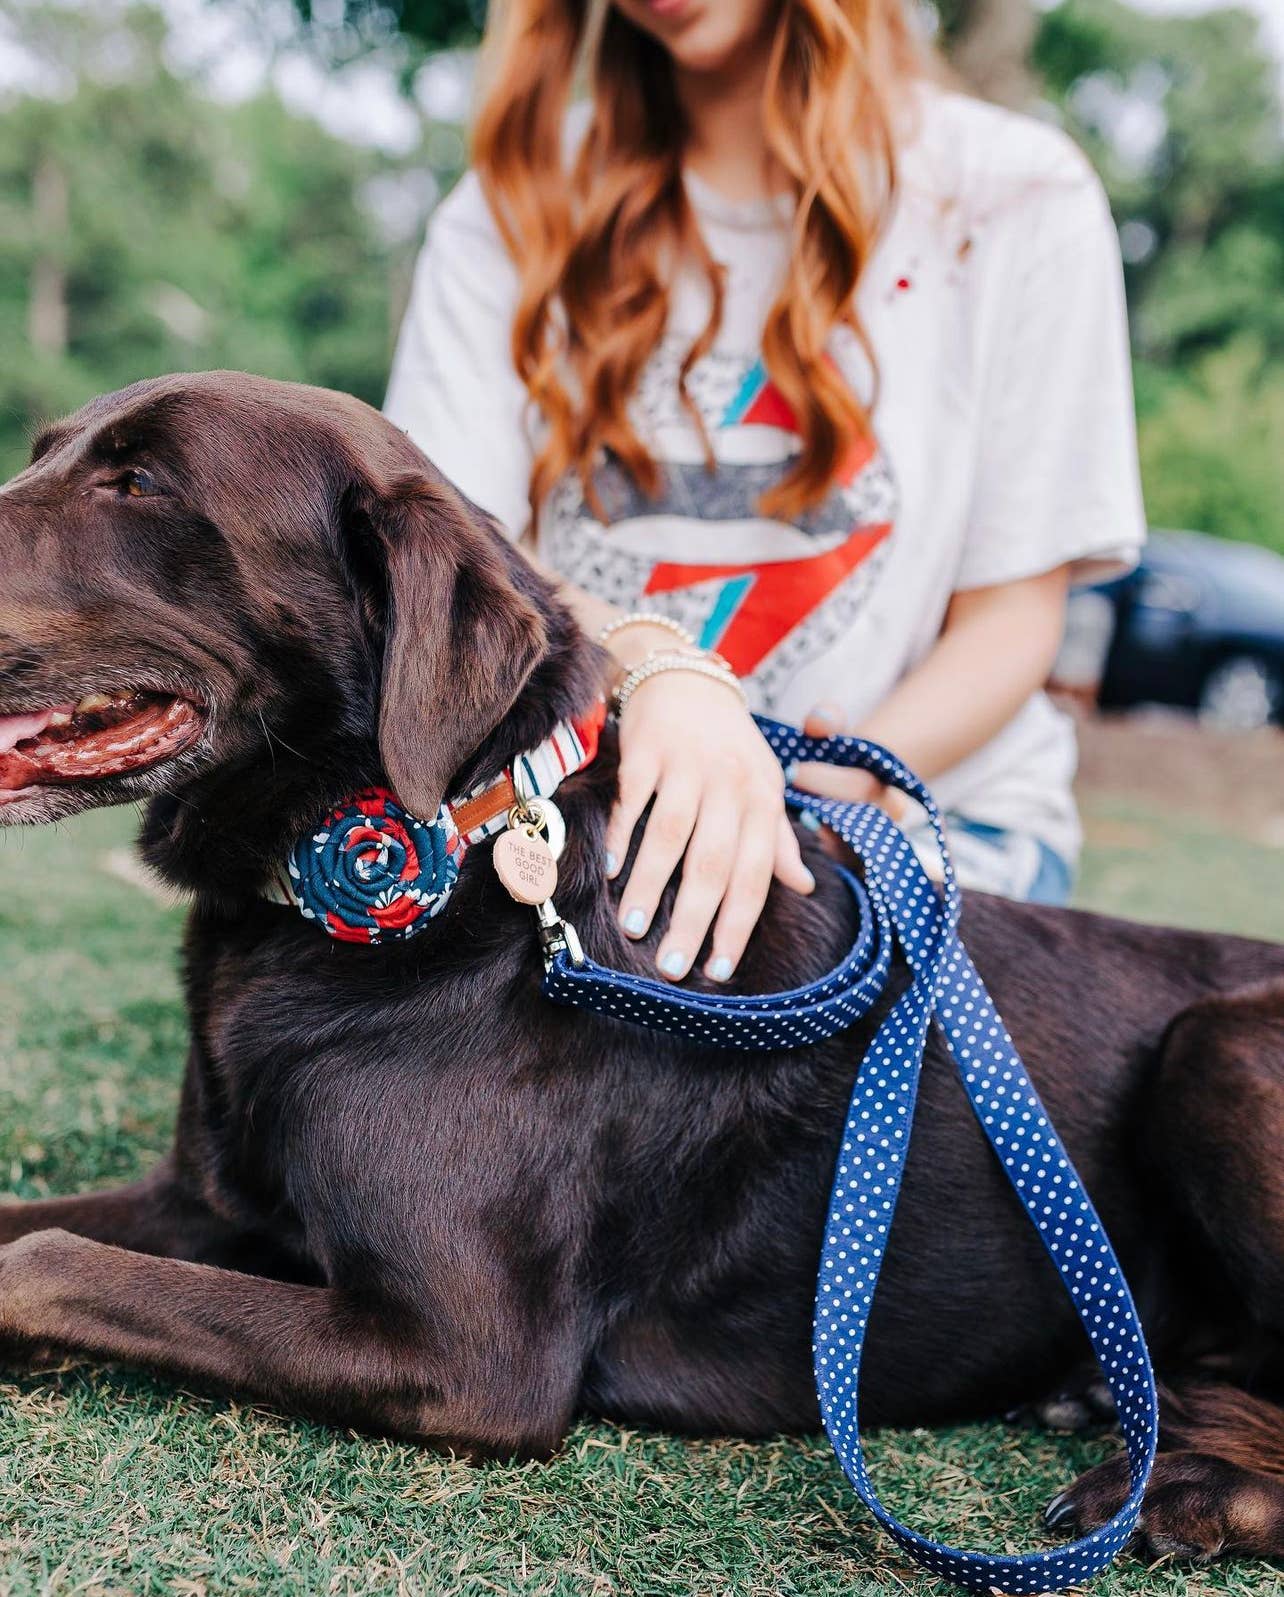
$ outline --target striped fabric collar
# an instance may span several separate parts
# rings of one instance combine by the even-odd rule
[[[444,805],[465,848],[503,830],[521,789],[521,797],[550,797],[565,778],[589,764],[595,758],[606,711],[605,703],[599,700],[586,717],[558,724],[548,738],[531,751],[521,755],[494,780],[479,785]]]

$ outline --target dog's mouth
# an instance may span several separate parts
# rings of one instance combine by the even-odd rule
[[[0,807],[34,788],[90,782],[146,770],[190,748],[200,736],[204,722],[201,710],[186,698],[143,690],[86,694],[74,703],[52,704],[29,711],[0,716]]]

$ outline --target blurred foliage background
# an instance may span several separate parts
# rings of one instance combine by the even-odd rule
[[[154,0],[0,0],[0,241],[0,478],[19,468],[33,428],[96,392],[165,370],[226,365],[348,389],[377,403],[418,237],[432,203],[463,167],[472,60],[485,0]],[[1253,13],[1231,7],[1178,15],[1135,9],[1119,0],[1065,0],[1039,11],[1030,0],[943,0],[926,15],[957,75],[979,92],[1061,120],[1097,162],[1115,208],[1128,275],[1144,474],[1151,520],[1284,547],[1284,139],[1278,71]]]

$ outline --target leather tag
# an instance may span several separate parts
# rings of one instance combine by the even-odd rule
[[[510,828],[499,835],[493,847],[492,858],[495,870],[502,884],[513,899],[526,905],[538,905],[551,897],[556,888],[558,875],[557,864],[547,843],[537,834],[518,828]]]

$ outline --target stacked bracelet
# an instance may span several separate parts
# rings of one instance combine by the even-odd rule
[[[611,708],[617,717],[621,714],[635,691],[643,682],[665,671],[685,671],[708,677],[730,688],[747,704],[747,700],[741,683],[727,661],[716,652],[699,649],[694,638],[682,625],[666,614],[656,611],[638,611],[617,617],[602,627],[597,636],[598,644],[604,644],[617,633],[633,626],[648,626],[670,631],[679,641],[679,646],[652,650],[640,661],[628,669],[611,696]]]
[[[597,642],[603,645],[617,633],[633,626],[643,625],[664,629],[674,634],[686,647],[695,648],[696,641],[686,628],[672,618],[660,612],[650,612],[638,611],[617,617],[603,626],[597,634]]]
[[[701,652],[667,651],[654,651],[626,673],[613,693],[611,706],[617,718],[621,716],[633,694],[643,682],[666,671],[684,671],[704,676],[721,683],[737,694],[743,705],[748,703],[741,682],[722,657]]]

